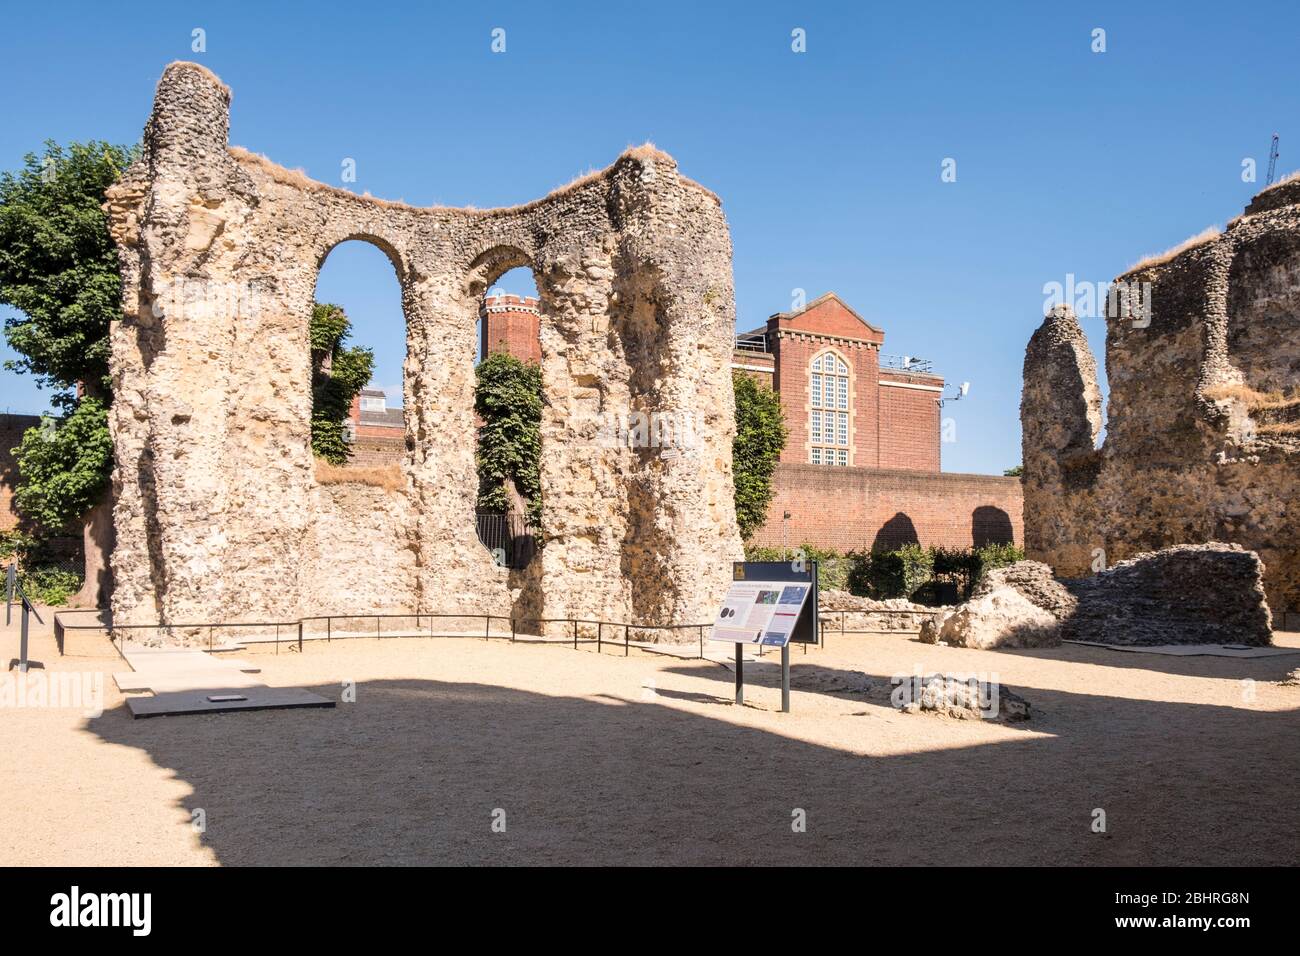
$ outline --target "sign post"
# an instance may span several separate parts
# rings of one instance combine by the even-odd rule
[[[781,694],[781,711],[787,714],[790,710],[790,653],[789,642],[781,646],[781,667],[782,671]]]
[[[738,705],[743,705],[743,643],[735,643],[735,703]]]
[[[7,670],[13,670],[16,665],[20,673],[27,673],[30,667],[45,668],[41,662],[28,660],[29,634],[29,614],[35,614],[38,622],[43,625],[43,620],[27,598],[17,580],[15,565],[10,564],[6,574],[6,626],[10,624],[12,617],[12,605],[16,594],[20,600],[21,612],[19,657],[10,660]]]
[[[733,566],[733,581],[713,626],[710,639],[735,644],[736,704],[743,705],[743,653],[746,644],[781,648],[781,712],[790,712],[790,645],[792,641],[815,643],[819,641],[817,616],[818,602],[817,563],[797,561],[793,562],[736,562]]]

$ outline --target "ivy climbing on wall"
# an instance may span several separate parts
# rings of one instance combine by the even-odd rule
[[[542,502],[540,480],[542,382],[540,365],[527,363],[505,353],[494,353],[479,364],[476,370],[475,410],[482,422],[478,435],[476,459],[479,480],[478,511],[506,514],[509,508],[511,482],[526,504],[526,514],[534,528],[540,528]]]
[[[359,346],[345,346],[351,332],[351,324],[345,312],[339,305],[315,302],[309,327],[313,372],[312,395],[311,443],[313,454],[335,465],[345,464],[352,453],[346,437],[346,424],[354,398],[370,380],[374,364],[373,350]]]

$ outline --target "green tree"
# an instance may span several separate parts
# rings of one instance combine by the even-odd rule
[[[1023,475],[1023,465],[1019,464],[1004,470],[1004,476],[1019,477]]]
[[[747,538],[765,522],[772,495],[771,479],[788,434],[783,418],[779,396],[772,390],[762,386],[743,373],[733,372],[733,387],[735,398],[736,435],[733,444],[733,466],[735,490],[735,508],[742,537]]]
[[[311,425],[311,445],[314,454],[336,465],[345,464],[351,454],[351,446],[346,440],[346,424],[354,398],[369,381],[373,373],[374,359],[372,350],[361,346],[344,347],[351,330],[351,323],[341,306],[325,303],[314,303],[309,328],[313,374],[313,403]]]
[[[5,321],[5,338],[18,357],[5,362],[8,370],[34,374],[40,387],[53,387],[52,404],[64,413],[29,431],[16,451],[19,471],[18,510],[44,534],[59,533],[81,521],[85,543],[85,587],[82,598],[99,603],[107,599],[108,580],[106,557],[112,541],[107,489],[112,455],[107,426],[107,407],[111,399],[108,375],[108,323],[120,315],[121,282],[116,252],[102,207],[105,191],[134,159],[138,150],[102,142],[74,143],[65,148],[48,141],[43,155],[28,154],[20,171],[0,173],[0,302],[19,311]]]
[[[475,411],[483,422],[479,429],[476,458],[479,478],[478,505],[479,510],[503,513],[509,510],[512,487],[524,499],[527,515],[534,527],[540,527],[541,515],[540,456],[541,447],[540,428],[542,405],[542,381],[540,365],[525,362],[505,353],[494,353],[481,362],[476,369]]]
[[[6,340],[19,357],[6,362],[6,369],[34,374],[40,385],[58,389],[54,404],[67,408],[76,402],[72,389],[80,382],[88,396],[108,397],[108,324],[121,315],[121,283],[116,252],[102,207],[105,192],[134,158],[137,150],[102,142],[74,143],[65,148],[49,141],[43,156],[27,154],[22,171],[0,173],[0,303],[14,307],[22,314],[5,319]]]
[[[20,513],[42,529],[55,531],[76,525],[102,498],[106,477],[112,465],[112,445],[107,422],[107,407],[101,399],[85,397],[63,419],[43,418],[41,425],[27,429],[16,452],[22,478],[15,494],[15,502]]]

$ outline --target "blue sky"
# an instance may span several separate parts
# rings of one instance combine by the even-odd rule
[[[358,3],[180,4],[11,5],[0,45],[0,168],[14,168],[46,139],[138,140],[161,69],[172,59],[197,59],[233,86],[232,141],[337,185],[344,158],[356,159],[356,190],[418,204],[499,205],[528,201],[589,169],[607,166],[625,146],[650,140],[676,157],[682,171],[720,194],[733,233],[738,320],[745,329],[790,306],[792,290],[835,291],[886,333],[885,351],[924,356],[952,382],[970,381],[970,395],[943,410],[956,424],[956,441],[943,445],[944,470],[996,473],[1020,460],[1018,413],[1023,348],[1043,313],[1045,282],[1107,281],[1137,260],[1235,215],[1263,184],[1270,136],[1281,134],[1281,171],[1300,167],[1296,54],[1300,9],[1295,3],[1025,4],[698,3],[412,4],[405,9]],[[376,348],[378,385],[399,383],[404,346],[397,280],[377,250],[344,246],[326,261],[317,296],[346,306],[358,341]],[[23,377],[0,371],[0,410],[40,412],[48,398]],[[1104,324],[1093,318],[1084,323],[1099,357],[1104,347]],[[1242,182],[1242,159],[1259,162],[1258,183]],[[491,52],[491,31],[505,29],[506,52]],[[956,159],[956,182],[940,181],[944,159]],[[206,53],[190,51],[195,28],[206,30]],[[790,49],[795,28],[806,30],[806,53]],[[1106,52],[1091,52],[1095,28],[1105,29]]]

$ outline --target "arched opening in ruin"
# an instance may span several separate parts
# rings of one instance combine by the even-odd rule
[[[479,466],[475,519],[477,536],[498,564],[518,572],[528,567],[535,558],[540,538],[542,503],[540,476],[542,391],[541,350],[541,304],[536,277],[526,254],[516,248],[498,248],[481,255],[472,267],[468,290],[476,311],[476,440]]]
[[[406,449],[404,370],[408,349],[407,325],[403,307],[400,274],[395,253],[373,237],[352,237],[337,244],[326,253],[318,270],[310,318],[312,449],[318,476],[335,481],[354,479],[396,488],[401,484],[401,469]],[[354,470],[352,475],[338,473],[339,468]]]

